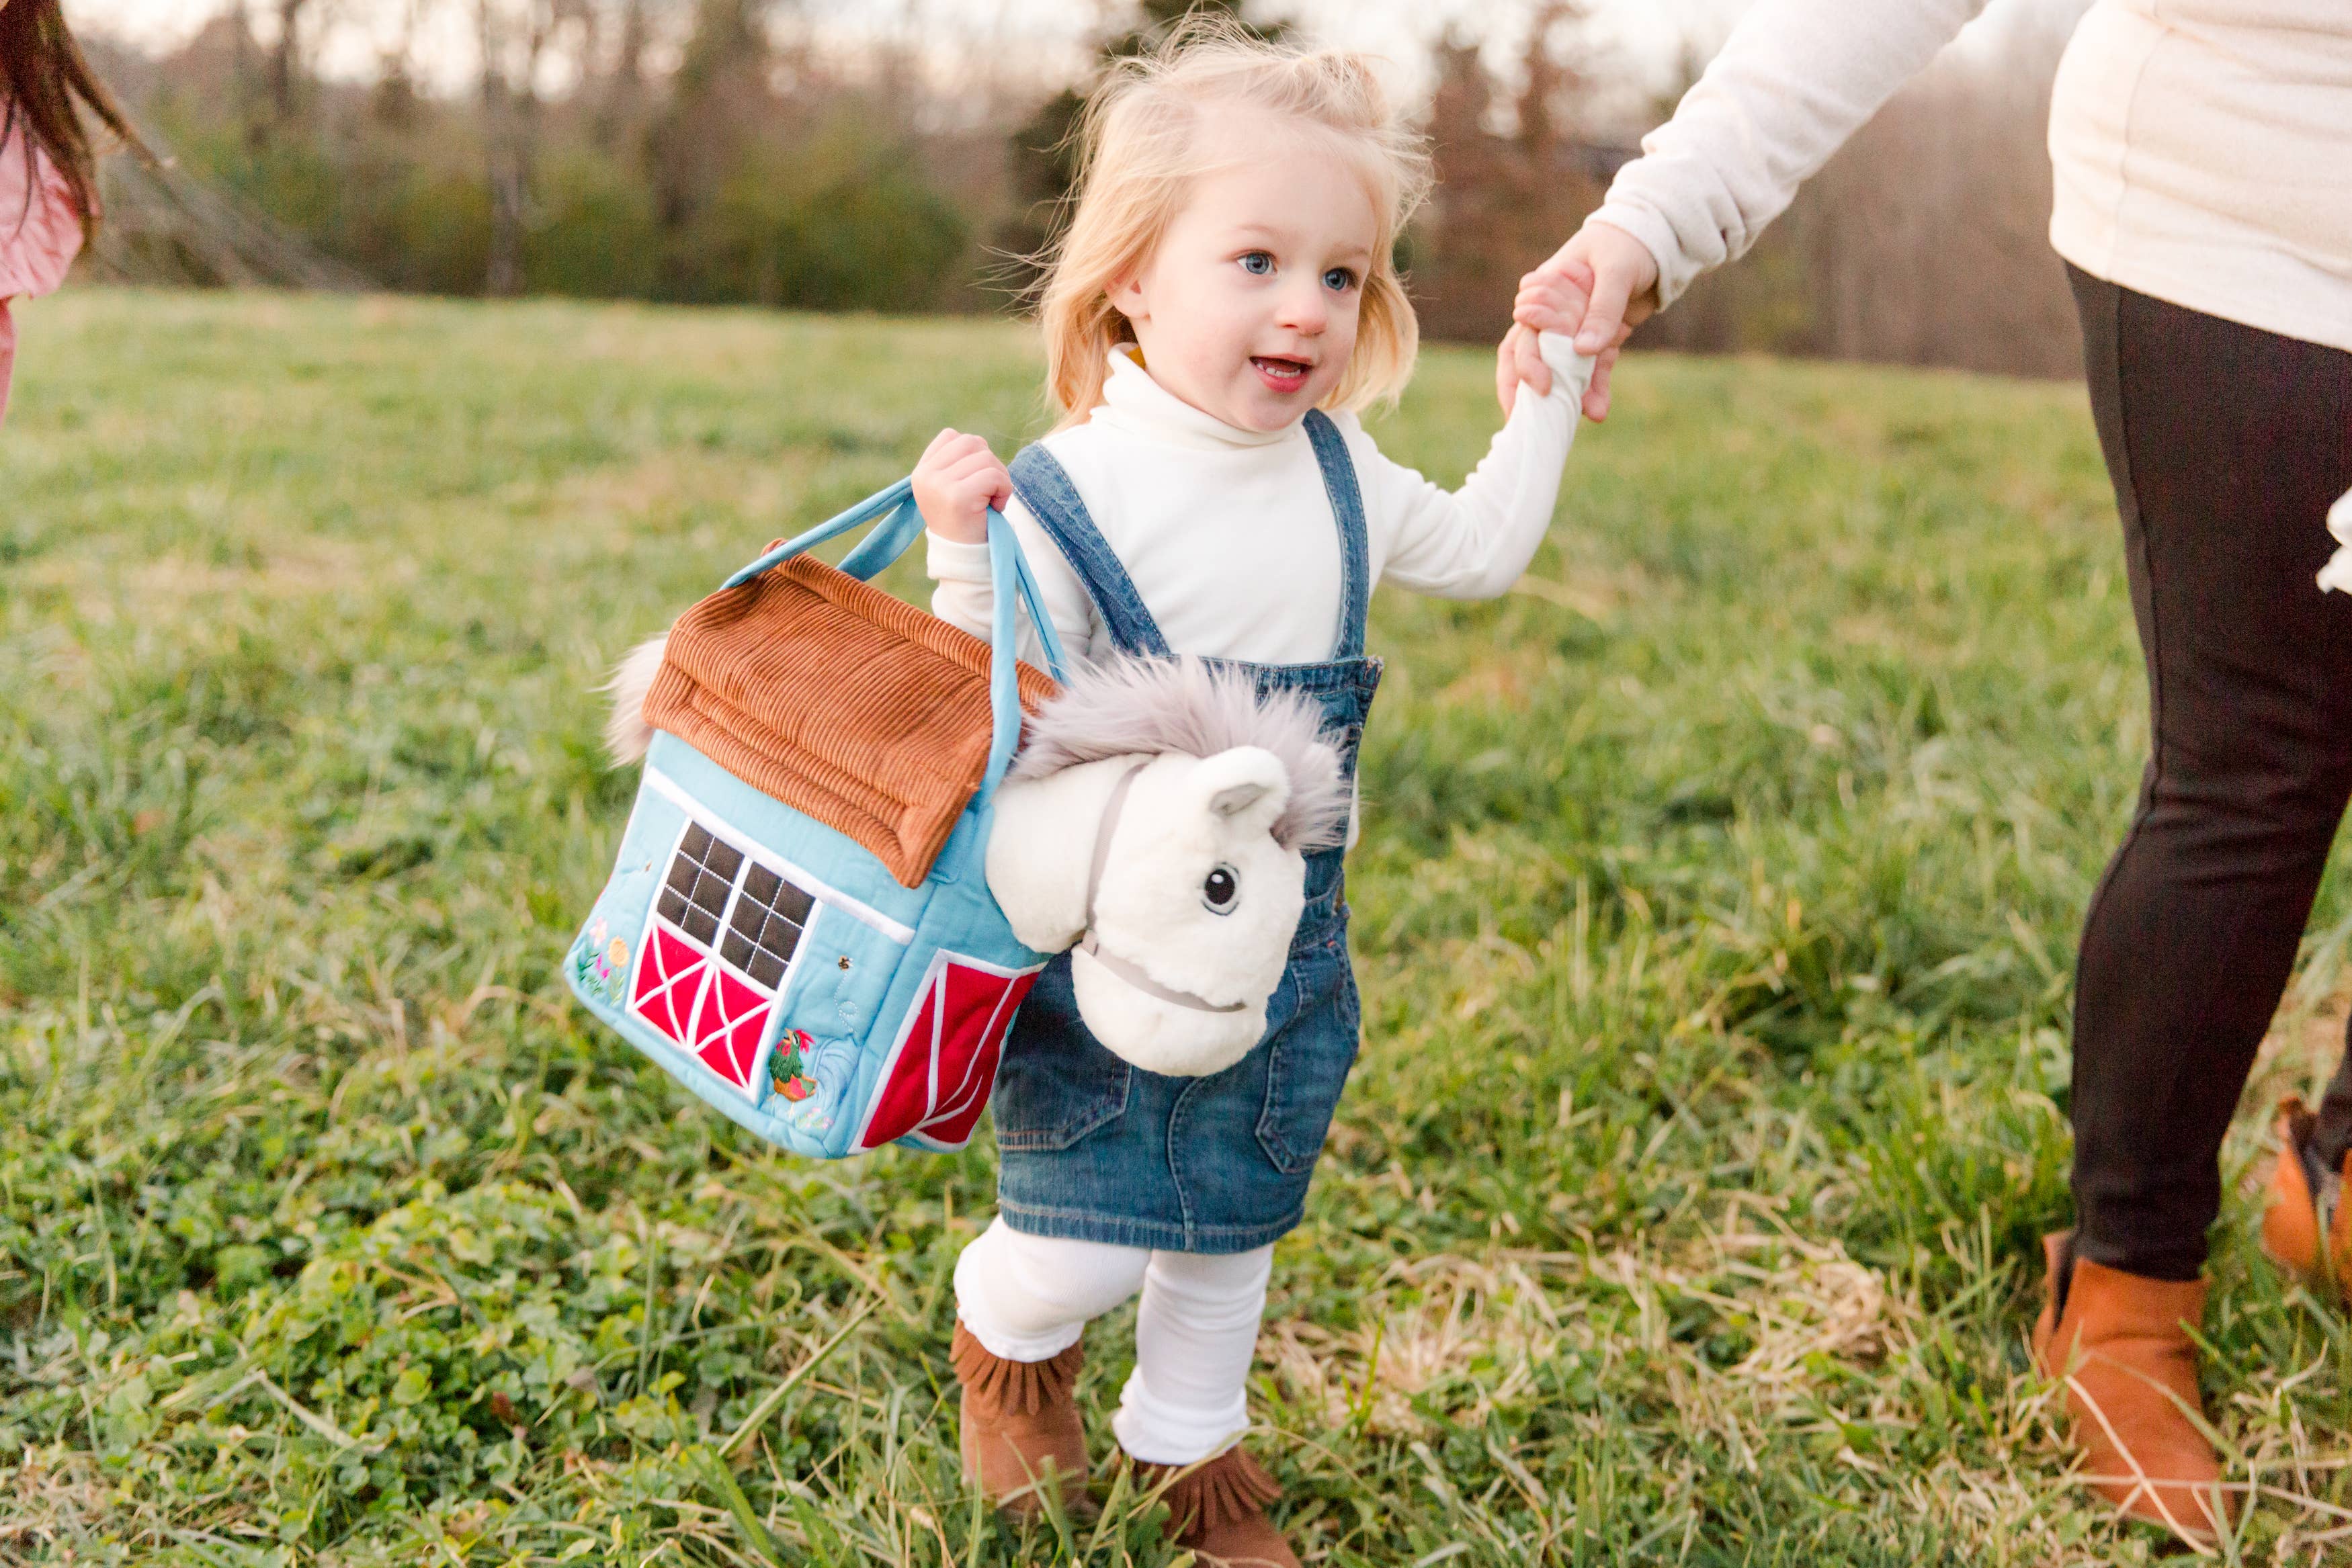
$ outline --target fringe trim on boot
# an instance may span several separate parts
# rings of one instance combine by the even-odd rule
[[[1280,1486],[1245,1449],[1236,1447],[1187,1470],[1187,1467],[1134,1461],[1137,1484],[1148,1491],[1172,1477],[1161,1497],[1171,1511],[1169,1530],[1181,1538],[1213,1530],[1240,1518],[1259,1515],[1282,1495]]]
[[[1045,1361],[1030,1363],[994,1356],[960,1320],[955,1324],[950,1350],[951,1364],[969,1402],[984,1414],[1034,1416],[1050,1405],[1067,1400],[1083,1363],[1083,1344],[1076,1343]]]

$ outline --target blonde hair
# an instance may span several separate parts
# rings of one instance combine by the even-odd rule
[[[1338,51],[1309,51],[1257,39],[1225,20],[1197,15],[1179,25],[1151,54],[1117,60],[1087,101],[1075,131],[1078,173],[1067,224],[1044,254],[1038,312],[1047,358],[1047,391],[1066,425],[1082,421],[1101,400],[1109,352],[1129,338],[1124,318],[1110,302],[1108,290],[1146,265],[1199,176],[1211,171],[1198,134],[1213,110],[1248,107],[1276,114],[1320,135],[1360,167],[1377,217],[1372,258],[1363,286],[1358,337],[1349,366],[1325,402],[1350,411],[1398,396],[1411,375],[1418,347],[1418,323],[1393,260],[1396,238],[1432,185],[1431,162],[1424,141],[1395,115],[1365,56]]]

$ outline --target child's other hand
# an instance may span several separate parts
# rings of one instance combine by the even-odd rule
[[[1580,324],[1587,310],[1592,277],[1589,268],[1571,268],[1561,272],[1549,268],[1524,276],[1514,307],[1515,323],[1498,349],[1497,397],[1507,415],[1514,404],[1518,385],[1531,387],[1538,396],[1549,394],[1552,374],[1540,354],[1538,340],[1540,331],[1568,332]]]
[[[967,544],[985,541],[987,509],[1003,509],[1013,494],[1009,471],[981,435],[959,433],[944,428],[928,446],[912,473],[912,494],[928,530],[944,538]]]

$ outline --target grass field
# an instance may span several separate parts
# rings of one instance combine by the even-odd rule
[[[0,478],[0,1560],[150,1563],[1171,1563],[1144,1512],[1118,1501],[1098,1529],[1010,1534],[958,1483],[947,1351],[950,1260],[992,1211],[992,1149],[814,1166],[740,1137],[570,1004],[556,963],[606,868],[635,782],[599,762],[603,671],[772,537],[895,478],[943,422],[1013,439],[1036,425],[1032,351],[1011,327],[545,306],[79,292],[28,311]],[[1367,750],[1367,831],[1350,868],[1367,1040],[1303,1228],[1281,1245],[1254,1399],[1295,1538],[1317,1564],[2037,1564],[2144,1561],[2156,1551],[2073,1494],[2025,1350],[2041,1231],[2065,1219],[2068,977],[2076,921],[2135,789],[2146,716],[2109,498],[2076,391],[1894,371],[1646,359],[1627,368],[1617,417],[1583,433],[1552,538],[1518,593],[1472,607],[1382,596],[1372,641],[1391,664]],[[2251,1563],[2325,1563],[2352,1543],[2346,1322],[2270,1273],[2252,1243],[2263,1105],[2326,1070],[2352,911],[2341,864],[2228,1156],[2235,1193],[2216,1241],[2209,1403],[2267,1496],[2231,1554]],[[1380,434],[1392,454],[1456,480],[1496,423],[1482,356],[1442,352]],[[1083,1391],[1106,1418],[1127,1364],[1128,1315],[1097,1327]],[[860,1310],[870,1313],[776,1405],[768,1398]]]

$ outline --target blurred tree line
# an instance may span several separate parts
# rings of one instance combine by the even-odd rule
[[[1635,335],[1636,347],[1876,361],[2067,378],[2080,372],[2080,334],[2063,268],[2047,244],[2053,179],[2045,144],[2052,80],[2064,43],[2087,0],[2044,0],[1995,16],[1905,88],[1813,178],[1747,256],[1708,276]],[[1549,256],[1601,204],[1616,172],[1702,72],[1710,54],[1692,43],[1657,92],[1628,98],[1629,66],[1598,41],[1588,0],[1537,0],[1517,56],[1498,68],[1478,38],[1451,37],[1439,47],[1428,122],[1440,183],[1423,220],[1407,237],[1412,285],[1430,336],[1471,340],[1491,339],[1522,274]]]
[[[109,56],[106,68],[191,174],[224,189],[319,252],[393,289],[499,296],[536,293],[843,309],[965,309],[977,302],[976,225],[999,197],[1002,126],[955,123],[924,86],[922,59],[887,49],[866,51],[853,73],[825,57],[811,37],[781,26],[773,0],[401,0],[399,37],[368,83],[322,79],[311,68],[306,22],[312,0],[231,0],[179,51],[150,62]],[[483,63],[470,92],[425,91],[419,46],[436,10],[462,16]]]
[[[1033,277],[1021,262],[1048,238],[1073,172],[1066,139],[1088,82],[1022,76],[984,42],[955,57],[940,36],[830,37],[794,0],[387,0],[398,21],[371,80],[324,79],[313,64],[322,23],[343,0],[209,0],[219,8],[184,47],[161,59],[106,51],[103,68],[201,186],[226,193],[276,237],[384,287],[455,294],[552,294],[906,312],[1003,308]],[[2053,0],[1999,37],[1949,54],[1863,131],[1745,260],[1706,280],[1641,334],[1650,346],[1891,360],[2039,374],[2073,374],[2078,350],[2063,273],[2046,247],[2050,171],[2042,146],[2050,75],[2080,0]],[[1435,197],[1402,245],[1429,337],[1490,341],[1500,333],[1518,277],[1570,235],[1706,61],[1696,42],[1666,78],[1599,43],[1588,0],[1524,0],[1480,13],[1487,36],[1450,35],[1434,47],[1425,118],[1441,176]],[[1098,61],[1144,49],[1201,0],[1102,0],[1093,49]],[[118,198],[136,271],[205,277],[204,259],[182,242],[137,248],[138,215]],[[481,65],[463,92],[419,52],[460,22]],[[1265,37],[1284,32],[1280,4],[1214,3]]]

